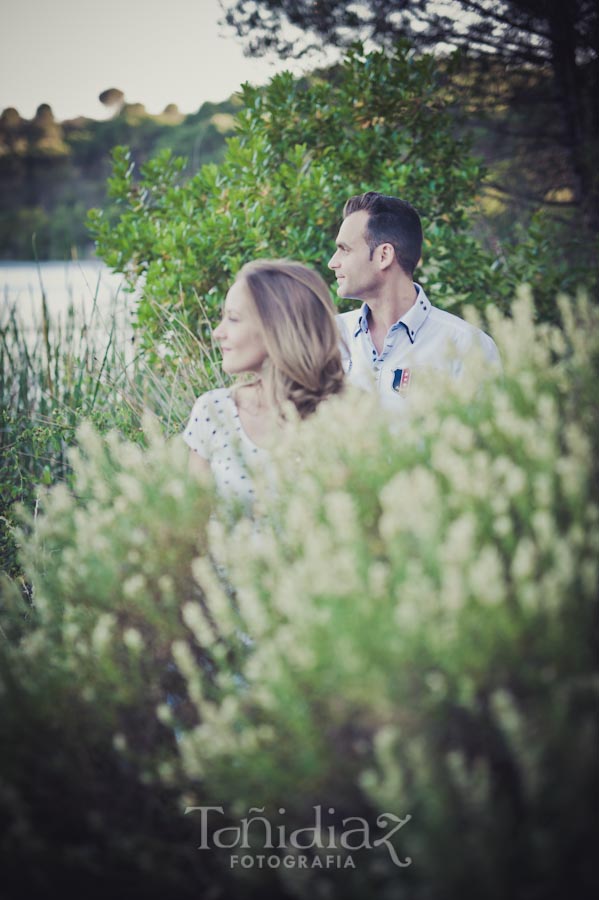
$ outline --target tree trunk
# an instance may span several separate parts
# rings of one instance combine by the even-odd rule
[[[552,62],[565,131],[565,144],[568,150],[576,180],[576,200],[588,225],[595,229],[599,226],[597,204],[597,181],[592,161],[593,147],[597,145],[597,116],[590,107],[596,99],[592,87],[592,70],[597,61],[589,61],[586,73],[576,59],[576,5],[558,0],[554,0],[546,7],[552,55]]]

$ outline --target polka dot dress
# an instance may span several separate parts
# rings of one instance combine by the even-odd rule
[[[205,393],[196,400],[189,420],[182,436],[190,448],[209,462],[217,490],[225,500],[251,507],[254,493],[251,475],[251,469],[257,466],[268,465],[268,451],[255,445],[242,428],[236,404],[229,388],[222,388]]]

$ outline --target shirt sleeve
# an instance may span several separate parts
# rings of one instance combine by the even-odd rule
[[[501,374],[502,366],[498,349],[492,338],[486,333],[475,327],[461,329],[455,335],[453,339],[456,353],[451,371],[454,377],[461,377],[474,348],[478,347],[482,355],[482,360],[490,373]]]
[[[203,458],[209,460],[211,456],[211,450],[212,436],[214,432],[213,419],[213,413],[208,394],[204,394],[195,401],[191,414],[182,436],[186,444]]]
[[[351,360],[350,337],[348,327],[345,319],[342,314],[336,314],[336,320],[339,336],[339,347],[341,355],[344,372],[347,374],[351,367]]]
[[[487,333],[480,331],[479,334],[479,338],[482,350],[485,360],[489,367],[498,373],[501,373],[503,369],[499,351],[494,341]]]

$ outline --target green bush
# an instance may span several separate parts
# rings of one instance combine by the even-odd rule
[[[90,211],[89,224],[100,257],[135,283],[143,275],[145,288],[137,320],[149,345],[161,340],[159,309],[174,310],[190,329],[208,336],[208,323],[214,324],[228,286],[242,264],[255,257],[287,257],[302,260],[331,280],[326,264],[332,253],[344,201],[352,194],[373,189],[409,199],[421,214],[425,236],[422,261],[416,275],[438,307],[459,309],[464,303],[480,308],[490,301],[506,309],[520,284],[530,284],[540,318],[556,322],[555,294],[585,289],[593,297],[597,292],[596,239],[575,221],[567,222],[539,211],[511,225],[508,238],[492,241],[493,253],[487,252],[472,234],[496,230],[492,222],[474,224],[485,169],[472,153],[463,115],[463,86],[454,76],[454,60],[416,54],[403,42],[391,52],[366,53],[356,44],[340,66],[296,80],[289,72],[275,76],[266,87],[242,86],[243,109],[236,116],[237,136],[228,140],[223,163],[206,165],[190,179],[186,174],[186,161],[164,149],[136,172],[131,151],[123,145],[113,151],[113,173],[109,183],[110,207]]]
[[[412,864],[398,868],[385,844],[352,854],[356,868],[230,870],[226,851],[203,854],[204,876],[222,889],[228,874],[240,877],[228,898],[256,890],[267,896],[476,898],[588,897],[596,886],[591,841],[596,770],[596,679],[592,635],[598,580],[599,510],[595,493],[599,437],[595,406],[599,345],[598,312],[587,301],[560,302],[560,326],[535,324],[532,303],[523,295],[508,319],[491,312],[489,326],[502,354],[505,372],[497,383],[480,379],[476,366],[458,386],[422,384],[413,421],[401,427],[361,394],[331,400],[306,422],[291,424],[273,452],[273,469],[264,478],[257,521],[222,525],[202,485],[188,479],[184,447],[152,436],[147,453],[115,436],[104,442],[91,428],[79,433],[82,449],[74,458],[74,492],[52,488],[22,554],[34,591],[25,638],[3,643],[3,699],[10,712],[27,697],[30,706],[68,695],[72,702],[54,707],[54,723],[79,717],[120,750],[132,780],[181,797],[159,808],[176,832],[185,806],[222,805],[228,825],[258,807],[276,824],[284,807],[287,831],[314,823],[314,805],[337,810],[331,820],[339,835],[344,817],[361,816],[378,835],[386,814],[410,818],[394,842],[398,858]],[[18,746],[1,745],[12,771],[34,738],[21,733]],[[151,823],[135,823],[136,850],[156,846]],[[32,808],[30,779],[21,774],[19,808]],[[163,841],[159,864],[172,872],[174,848]],[[49,839],[39,821],[36,834],[39,846]],[[159,885],[157,866],[147,869]]]
[[[481,177],[481,168],[455,130],[448,79],[432,56],[417,57],[403,43],[392,53],[366,53],[355,47],[341,67],[326,75],[296,81],[289,73],[276,76],[266,88],[243,87],[244,110],[237,116],[237,136],[229,140],[223,164],[205,166],[192,179],[183,179],[184,162],[164,151],[141,168],[141,179],[137,181],[129,150],[116,147],[109,193],[120,213],[116,218],[97,209],[90,214],[90,225],[101,258],[135,282],[143,273],[145,298],[140,305],[138,319],[150,340],[162,339],[155,309],[175,309],[193,330],[216,318],[228,286],[243,263],[254,257],[291,257],[307,262],[331,279],[325,265],[332,254],[343,203],[350,194],[372,189],[408,197],[422,214],[426,237],[421,279],[440,305],[451,305],[469,298],[474,302],[488,301],[492,261],[468,235],[468,209]]]
[[[599,297],[599,236],[590,232],[574,213],[566,220],[551,215],[548,211],[537,210],[527,223],[519,222],[512,229],[511,238],[504,240],[498,269],[502,274],[504,296],[509,296],[514,284],[528,283],[534,295],[538,318],[552,322],[559,322],[559,310],[554,299],[559,292],[572,296],[584,289],[592,299]]]
[[[28,603],[16,585],[4,581],[0,611],[0,772],[0,817],[6,824],[0,842],[3,870],[3,897],[37,897],[49,891],[64,896],[196,897],[219,883],[226,897],[229,875],[197,851],[191,823],[183,818],[177,793],[156,780],[176,768],[175,738],[156,716],[156,708],[173,709],[180,720],[189,719],[187,691],[172,661],[171,642],[187,633],[180,611],[183,601],[202,598],[192,577],[190,563],[204,548],[210,493],[187,475],[187,447],[166,442],[147,423],[147,451],[113,433],[105,439],[89,424],[78,429],[78,448],[69,452],[75,494],[64,484],[55,485],[43,502],[44,514],[27,518],[31,538],[22,537],[23,561],[32,586]],[[209,678],[214,665],[207,655],[194,657]]]

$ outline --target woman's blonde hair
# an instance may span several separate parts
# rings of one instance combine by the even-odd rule
[[[335,308],[326,284],[319,274],[302,264],[288,260],[268,260],[262,259],[246,263],[238,273],[237,280],[243,280],[247,286],[261,325],[270,368],[269,379],[275,403],[281,410],[289,400],[295,407],[302,418],[312,413],[323,399],[343,389],[344,375],[339,344],[340,338],[335,319]]]

